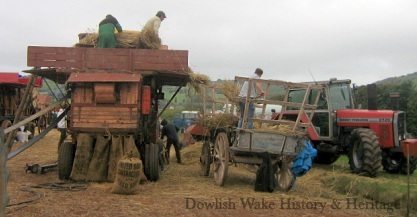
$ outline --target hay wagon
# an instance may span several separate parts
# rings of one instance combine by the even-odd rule
[[[236,111],[234,108],[239,100],[244,100],[246,107],[242,120],[242,128],[236,128],[237,125],[217,124],[208,126],[203,124],[195,125],[187,130],[192,136],[198,140],[203,140],[203,144],[200,158],[202,175],[208,176],[212,172],[214,176],[215,183],[220,186],[224,185],[227,177],[229,165],[239,163],[259,166],[263,163],[266,156],[270,159],[270,163],[276,168],[275,175],[278,183],[277,188],[282,191],[289,191],[294,184],[296,179],[293,175],[291,171],[292,164],[296,156],[304,147],[305,142],[308,140],[307,131],[311,124],[311,120],[315,110],[321,90],[321,87],[317,85],[309,85],[279,81],[256,79],[251,79],[240,77],[236,77],[234,83],[235,89],[243,82],[248,82],[250,87],[255,82],[261,82],[266,89],[265,97],[253,99],[249,97],[243,98],[239,98],[233,97],[231,107],[224,112]],[[259,117],[248,118],[248,103],[253,103],[262,109],[262,113]],[[265,110],[268,105],[275,105],[280,114],[274,119],[265,116]],[[303,101],[295,102],[289,99],[296,95],[299,98],[301,94]],[[255,126],[254,129],[247,129],[247,122],[254,122]],[[211,102],[218,103],[221,101],[210,99]],[[232,94],[236,96],[236,91]]]
[[[69,99],[67,101],[69,106],[66,110],[68,119],[68,127],[72,140],[61,144],[59,150],[58,173],[61,179],[89,180],[88,175],[92,170],[73,161],[81,153],[85,157],[94,160],[97,150],[93,149],[98,146],[98,140],[111,140],[110,151],[106,148],[98,151],[105,153],[98,161],[105,159],[104,166],[113,157],[120,158],[126,150],[126,144],[134,142],[134,146],[140,151],[145,173],[149,181],[158,181],[161,164],[160,156],[162,143],[159,139],[159,101],[165,97],[161,87],[167,85],[181,87],[186,86],[189,80],[188,51],[184,50],[169,50],[117,49],[101,49],[81,47],[51,47],[29,46],[28,51],[28,66],[35,67],[26,72],[52,80],[60,84],[65,84]],[[80,143],[86,143],[79,138],[85,138],[86,136],[94,151],[83,152]],[[78,178],[70,177],[74,174],[74,170],[78,170],[78,174],[85,175]],[[105,176],[91,181],[109,181]],[[113,150],[118,150],[118,154],[114,154]],[[113,142],[120,137],[119,142]]]
[[[5,129],[9,127],[14,123],[16,118],[16,122],[35,113],[36,106],[38,96],[38,92],[37,88],[42,86],[43,82],[40,78],[35,79],[31,85],[29,77],[22,77],[17,73],[5,73],[0,73],[0,120],[1,128]],[[25,129],[30,131],[34,136],[35,126],[34,120],[25,124]],[[25,106],[20,107],[20,101],[26,101]]]

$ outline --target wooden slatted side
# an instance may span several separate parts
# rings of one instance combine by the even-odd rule
[[[144,71],[148,70],[155,71],[177,71],[188,72],[188,51],[184,50],[161,50],[139,49],[111,49],[89,48],[73,47],[75,48],[65,47],[48,47],[28,46],[28,58],[27,62],[28,66],[37,67],[52,67],[65,68],[88,69],[122,70],[139,71]]]
[[[109,107],[91,106],[83,105],[81,106],[73,105],[71,119],[74,128],[97,128],[98,131],[102,131],[102,129],[137,129],[137,121],[138,113],[137,108],[133,107]]]
[[[73,91],[72,92],[72,97],[71,95],[72,102],[77,103],[84,103],[89,104],[93,103],[94,97],[94,87],[92,83],[79,83],[76,85],[78,85],[76,89]]]
[[[36,47],[28,46],[27,64],[28,66],[39,67],[56,67],[77,68],[82,68],[84,49],[85,48],[76,49],[68,47]]]
[[[120,104],[138,104],[139,102],[139,83],[122,83],[124,84],[119,86],[120,90]]]

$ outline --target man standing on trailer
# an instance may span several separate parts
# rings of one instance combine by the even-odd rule
[[[238,124],[238,128],[242,128],[243,120],[245,112],[245,106],[249,88],[249,82],[245,81],[243,85],[239,94],[239,102],[238,102],[240,114],[240,118]],[[262,84],[258,82],[254,82],[248,97],[252,99],[257,98],[265,94],[264,90],[262,88]],[[253,118],[255,113],[255,106],[253,102],[250,102],[248,106],[248,111],[247,118]],[[260,79],[263,74],[263,70],[259,68],[258,67],[255,71],[254,75],[251,76],[250,79]],[[253,122],[247,122],[247,128],[249,129],[253,129]]]
[[[139,37],[139,48],[144,49],[159,49],[159,47],[155,47],[153,46],[159,45],[160,47],[161,41],[161,40],[159,36],[159,30],[161,23],[166,17],[165,13],[162,11],[158,11],[157,14],[149,19],[143,28]]]
[[[98,43],[97,47],[100,48],[116,48],[117,44],[117,42],[116,37],[114,32],[116,28],[119,33],[123,32],[122,31],[122,28],[116,18],[109,14],[109,15],[105,16],[107,17],[99,23],[99,32]]]
[[[163,139],[166,135],[167,139],[167,147],[168,157],[169,159],[170,148],[173,143],[175,149],[177,161],[177,163],[181,164],[182,163],[181,159],[181,155],[180,150],[181,149],[178,137],[178,133],[179,129],[177,126],[172,123],[167,123],[169,122],[165,119],[163,119],[161,123],[161,124],[163,127],[161,133],[161,139]]]

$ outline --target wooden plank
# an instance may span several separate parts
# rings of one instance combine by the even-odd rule
[[[105,123],[88,123],[74,122],[73,127],[76,128],[93,128],[100,132],[104,130],[102,129],[131,129],[132,131],[138,128],[136,123],[124,124]]]
[[[138,104],[139,94],[139,84],[137,83],[127,83],[119,86],[120,90],[120,103],[123,104]]]
[[[61,67],[85,69],[85,68],[94,69],[136,70],[159,70],[188,71],[188,51],[182,50],[160,50],[138,49],[106,49],[86,48],[74,47],[76,48],[62,47],[46,47],[28,46],[28,66],[41,67]]]
[[[68,82],[140,82],[142,77],[140,74],[130,73],[121,73],[99,72],[83,72],[81,73],[71,73],[70,77],[68,78]]]
[[[72,95],[71,100],[72,98],[72,103],[93,103],[93,96],[94,98],[93,89],[93,85],[81,84],[72,92]]]

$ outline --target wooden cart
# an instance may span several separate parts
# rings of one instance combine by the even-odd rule
[[[321,86],[317,85],[309,85],[279,81],[256,79],[251,79],[240,77],[235,77],[235,84],[236,89],[243,82],[248,82],[250,87],[255,82],[261,82],[267,92],[263,98],[253,99],[249,97],[243,98],[235,98],[234,102],[238,102],[238,100],[244,100],[246,107],[242,118],[243,125],[241,129],[234,126],[226,126],[215,128],[201,128],[200,133],[196,133],[196,137],[200,137],[204,134],[204,140],[200,159],[202,174],[207,176],[213,171],[215,183],[220,186],[224,185],[227,177],[229,164],[239,163],[260,166],[263,161],[263,157],[267,152],[271,157],[271,163],[277,167],[276,176],[278,183],[278,189],[282,191],[289,191],[295,182],[295,177],[292,175],[291,168],[296,155],[304,148],[304,143],[308,140],[307,133],[311,125],[311,121],[321,92]],[[258,117],[248,118],[248,103],[254,103],[263,108],[262,114]],[[269,117],[265,117],[266,104],[276,105],[280,113],[273,121]],[[289,101],[289,97],[302,95],[300,102]],[[247,129],[247,123],[251,121],[255,122],[255,129]],[[234,111],[234,106],[238,103],[233,103],[230,111]],[[284,130],[278,130],[273,128],[283,127]],[[213,103],[217,100],[211,100]]]

